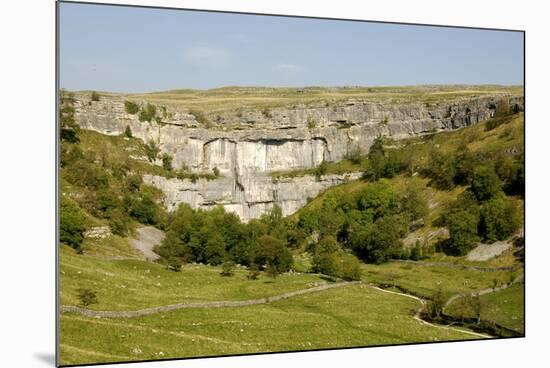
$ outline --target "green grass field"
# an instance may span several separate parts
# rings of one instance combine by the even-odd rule
[[[60,257],[60,285],[62,305],[79,305],[77,289],[84,288],[94,291],[97,295],[98,303],[91,305],[87,308],[98,310],[133,310],[170,304],[190,302],[255,299],[307,288],[316,283],[325,282],[320,276],[313,274],[286,274],[273,278],[262,275],[258,280],[247,280],[248,271],[238,268],[232,277],[220,276],[221,268],[207,265],[184,265],[181,272],[171,271],[156,263],[139,260],[108,260],[78,255],[70,248],[63,246]]]
[[[470,339],[476,337],[465,333],[424,325],[413,319],[413,315],[420,305],[418,301],[374,290],[364,285],[357,285],[302,296],[266,305],[234,308],[181,310],[132,319],[94,319],[65,313],[61,318],[61,355],[63,364],[185,357],[328,348]]]
[[[440,288],[446,299],[455,294],[488,288],[492,286],[495,279],[502,283],[510,282],[509,280],[519,274],[522,270],[514,271],[480,272],[478,271],[457,269],[440,266],[423,266],[395,262],[391,262],[380,265],[367,264],[363,265],[363,280],[378,284],[387,284],[397,286],[406,290],[413,294],[430,299],[436,291]]]
[[[375,290],[364,284],[318,292],[264,305],[231,308],[185,309],[136,318],[90,318],[74,314],[62,314],[61,319],[61,355],[63,364],[136,360],[294,350],[469,339],[476,337],[465,333],[424,325],[412,318],[421,304],[416,300]],[[237,270],[233,277],[221,277],[219,267],[200,265],[185,265],[180,273],[166,270],[163,266],[141,260],[109,260],[77,254],[67,246],[61,249],[61,305],[79,305],[76,290],[81,287],[96,291],[98,302],[87,307],[96,310],[130,310],[176,303],[205,301],[242,300],[276,295],[289,291],[308,288],[326,281],[314,274],[283,274],[274,279],[262,275],[259,280],[247,280],[245,270]],[[442,267],[427,267],[393,262],[381,265],[363,265],[363,282],[396,285],[420,296],[429,297],[440,287],[446,297],[459,293],[491,287],[494,277],[505,283],[511,275],[506,271],[493,273],[459,270]],[[510,300],[493,294],[495,308],[488,310],[484,318],[495,319],[499,316],[502,308],[507,308],[508,319],[522,325],[523,321],[513,319],[523,296],[515,292]],[[303,256],[300,263],[307,269],[309,260]]]

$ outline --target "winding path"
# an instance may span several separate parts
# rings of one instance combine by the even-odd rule
[[[418,321],[422,324],[433,327],[448,330],[457,331],[463,333],[472,335],[477,337],[486,338],[492,338],[492,336],[462,329],[453,327],[434,324],[426,321],[421,318],[420,315],[426,304],[425,300],[420,298],[413,295],[392,291],[383,289],[373,285],[369,286],[379,291],[409,298],[419,301],[421,304],[420,308],[417,310],[413,318]]]

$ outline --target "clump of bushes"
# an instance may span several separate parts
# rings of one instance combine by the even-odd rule
[[[328,168],[329,165],[327,161],[323,160],[320,164],[315,170],[314,173],[317,181],[319,181],[322,177],[323,176],[327,174]]]
[[[356,257],[353,256],[342,251],[336,240],[333,236],[326,236],[319,241],[315,248],[312,264],[312,269],[313,271],[337,278],[341,278],[348,281],[359,280],[361,276],[361,271],[359,262]]]
[[[80,126],[76,123],[74,115],[75,111],[73,104],[74,104],[74,98],[72,94],[68,94],[68,97],[66,92],[62,91],[61,97],[60,122],[60,140],[70,143],[78,143],[79,139],[78,135],[80,131]]]
[[[276,208],[258,220],[252,220],[247,223],[242,223],[236,214],[226,212],[221,206],[209,211],[193,210],[188,204],[181,204],[176,211],[169,216],[166,228],[166,237],[156,251],[165,259],[177,257],[185,262],[198,262],[216,265],[222,265],[222,272],[228,273],[236,263],[248,266],[254,279],[261,270],[274,277],[281,273],[289,271],[293,263],[292,255],[287,246],[287,228],[281,214],[280,208]]]
[[[282,241],[270,235],[267,234],[260,237],[252,250],[251,255],[252,263],[256,265],[258,269],[265,270],[269,276],[274,277],[281,273],[289,271],[293,263],[292,255],[288,249]]]
[[[144,150],[147,158],[148,158],[149,162],[154,163],[156,160],[160,152],[160,149],[154,140],[150,139],[144,146]]]
[[[96,102],[100,100],[100,96],[97,92],[93,91],[92,90],[91,97],[91,101]]]
[[[151,122],[154,117],[155,119],[156,113],[156,106],[152,104],[148,103],[145,106],[140,109],[138,117],[139,121],[143,122],[148,121],[146,122]]]
[[[161,157],[162,161],[162,165],[165,170],[170,171],[172,170],[172,165],[173,157],[166,153],[162,153],[164,154]]]
[[[371,180],[377,180],[381,178],[390,178],[394,176],[398,173],[406,169],[405,161],[400,157],[396,151],[390,151],[385,149],[385,139],[380,134],[374,141],[369,150],[368,157],[368,166],[367,170],[364,174],[364,177]]]
[[[211,121],[200,111],[196,109],[189,109],[189,114],[193,115],[198,123],[205,126],[206,128],[210,128],[214,126],[213,125]]]
[[[132,138],[133,136],[132,131],[129,125],[127,125],[123,134],[124,136],[128,138]]]
[[[312,118],[308,118],[307,121],[307,125],[310,130],[315,128],[317,126],[317,122]]]
[[[228,259],[224,261],[222,265],[222,270],[220,274],[223,276],[228,276],[226,277],[233,276],[234,274],[235,262],[230,259]]]
[[[176,257],[171,257],[166,260],[166,268],[169,270],[176,272],[181,272],[182,262],[180,258]]]
[[[297,229],[308,235],[319,234],[322,238],[327,237],[334,246],[332,239],[336,240],[340,246],[352,250],[357,257],[364,261],[374,263],[383,263],[389,259],[401,257],[403,250],[401,239],[409,230],[409,223],[419,219],[426,214],[427,208],[424,197],[417,193],[418,188],[413,188],[400,195],[394,191],[386,180],[380,180],[370,184],[364,189],[351,193],[334,192],[330,195],[325,196],[319,209],[302,211],[296,225]],[[324,263],[329,265],[334,264],[336,256],[331,252],[323,252],[316,250],[315,254],[320,265]]]
[[[474,171],[470,187],[453,205],[449,213],[444,219],[446,225],[449,230],[450,238],[444,245],[444,250],[448,253],[455,255],[463,255],[470,251],[476,243],[482,240],[488,242],[506,239],[516,231],[520,224],[521,220],[519,212],[512,202],[504,193],[500,179],[491,166],[479,166]]]
[[[81,208],[72,200],[62,195],[60,206],[60,242],[66,244],[77,250],[81,248],[80,247],[84,238],[85,224],[86,217]]]
[[[86,306],[88,306],[93,304],[97,304],[98,302],[97,296],[95,292],[89,289],[85,288],[79,288],[77,291],[77,295],[79,300],[80,300],[81,305]]]
[[[131,101],[126,100],[124,103],[125,111],[127,113],[133,115],[137,114],[139,111],[139,106],[138,104]]]

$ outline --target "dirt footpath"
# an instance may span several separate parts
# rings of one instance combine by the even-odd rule
[[[147,260],[157,260],[160,256],[153,251],[154,246],[161,243],[165,236],[164,232],[154,227],[150,226],[147,226],[136,229],[136,238],[130,238],[130,244],[138,250],[144,255]]]

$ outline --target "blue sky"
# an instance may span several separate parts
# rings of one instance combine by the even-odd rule
[[[376,86],[430,84],[492,84],[515,85],[523,83],[523,34],[518,32],[479,30],[279,17],[93,5],[60,3],[60,86],[72,90],[92,90],[122,92],[144,92],[183,88],[205,89],[226,86]]]

